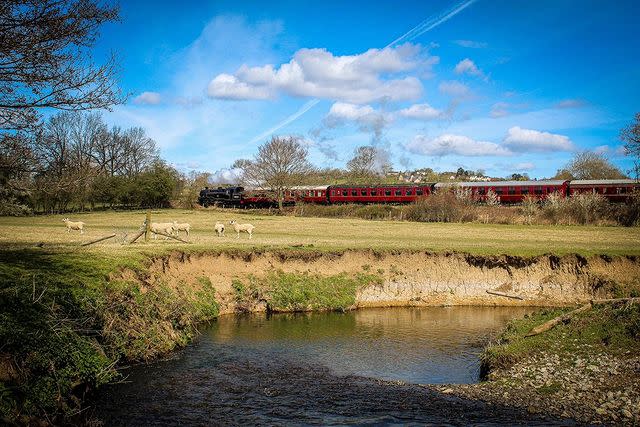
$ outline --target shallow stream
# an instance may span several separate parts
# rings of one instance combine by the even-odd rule
[[[479,354],[491,335],[504,326],[508,320],[531,312],[532,308],[498,307],[448,307],[444,308],[402,308],[370,309],[344,313],[325,313],[231,316],[223,316],[204,330],[196,343],[167,360],[126,370],[127,382],[105,388],[96,401],[96,416],[109,425],[196,425],[237,424],[299,425],[308,424],[333,425],[406,424],[509,424],[538,425],[561,424],[561,421],[541,418],[507,408],[493,407],[444,395],[418,384],[471,383],[479,381]]]

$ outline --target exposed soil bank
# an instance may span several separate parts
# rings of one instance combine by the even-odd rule
[[[191,254],[177,253],[152,260],[147,273],[124,271],[122,279],[139,281],[143,290],[160,284],[175,287],[194,285],[205,278],[214,285],[221,314],[245,311],[263,311],[268,309],[269,301],[264,296],[268,294],[269,276],[275,272],[322,277],[363,274],[377,279],[356,289],[354,303],[350,308],[397,306],[486,305],[566,306],[598,297],[616,296],[630,287],[637,286],[640,279],[640,260],[636,257],[619,257],[595,256],[587,258],[575,255],[560,256],[548,255],[527,258],[508,256],[475,256],[458,253],[439,254],[413,251],[383,252],[353,250],[339,253],[309,252],[305,251],[235,252],[212,254]],[[239,297],[237,282],[249,279],[261,283],[253,298]],[[486,291],[505,294],[516,298],[494,295]]]

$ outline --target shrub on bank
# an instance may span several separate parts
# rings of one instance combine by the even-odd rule
[[[372,220],[403,220],[421,222],[472,222],[506,224],[611,225],[635,226],[640,225],[640,193],[636,194],[626,203],[611,204],[600,194],[582,194],[570,198],[566,198],[557,193],[551,194],[542,202],[532,197],[526,197],[522,203],[514,206],[475,202],[464,192],[441,192],[425,197],[419,198],[413,203],[406,205],[391,205],[377,204],[367,205],[351,204],[329,205],[299,204],[290,210],[281,213],[304,217],[357,218]]]

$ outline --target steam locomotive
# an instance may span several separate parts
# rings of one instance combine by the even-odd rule
[[[318,204],[340,204],[349,203],[372,204],[401,204],[414,202],[418,197],[427,197],[435,192],[453,189],[463,190],[475,200],[485,201],[489,192],[493,192],[501,203],[506,204],[520,203],[527,196],[542,200],[554,193],[566,198],[583,193],[592,193],[601,195],[611,202],[625,202],[634,191],[640,191],[640,181],[627,179],[615,180],[564,180],[472,182],[449,182],[412,184],[346,185],[304,186],[293,187],[285,193],[284,205],[292,205],[298,202]],[[267,190],[249,190],[238,186],[212,189],[206,188],[200,191],[198,203],[204,207],[211,206],[251,208],[264,208],[278,206],[274,192]]]

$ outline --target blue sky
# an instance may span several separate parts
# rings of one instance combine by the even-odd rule
[[[115,49],[122,63],[121,88],[131,95],[127,103],[105,115],[110,124],[145,127],[161,148],[162,156],[183,171],[200,170],[227,176],[234,159],[251,157],[271,135],[298,135],[308,144],[312,162],[319,166],[343,166],[357,146],[372,144],[388,151],[396,169],[431,167],[439,171],[459,168],[483,169],[495,177],[523,171],[534,177],[551,176],[578,151],[593,150],[604,153],[625,171],[632,163],[622,155],[618,133],[640,108],[640,43],[635,20],[640,14],[640,2],[568,1],[502,1],[486,0],[410,2],[400,0],[385,2],[228,2],[122,2],[121,22],[105,27],[97,48],[97,57]]]

